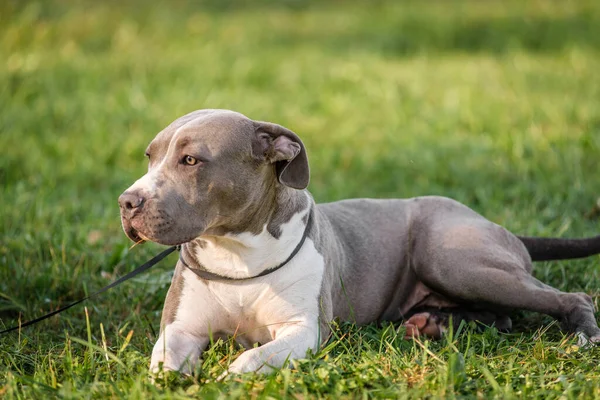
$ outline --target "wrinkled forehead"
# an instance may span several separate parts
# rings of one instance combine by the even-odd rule
[[[232,111],[222,110],[199,110],[186,115],[176,120],[160,132],[148,146],[147,153],[165,155],[169,149],[186,145],[194,145],[201,146],[214,156],[222,153],[245,149],[251,147],[251,139],[255,129],[253,121],[241,114]]]

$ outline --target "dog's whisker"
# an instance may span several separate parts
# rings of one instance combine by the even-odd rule
[[[144,239],[140,239],[137,243],[136,241],[132,246],[130,246],[129,250],[130,250],[137,246],[146,242]]]

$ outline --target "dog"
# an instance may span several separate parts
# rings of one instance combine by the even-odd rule
[[[505,330],[511,329],[510,310],[522,309],[555,316],[567,331],[577,333],[583,342],[600,342],[600,334],[591,297],[583,293],[564,293],[532,277],[532,261],[586,257],[600,252],[600,236],[584,239],[518,237],[453,199],[431,196],[402,199],[354,199],[316,205],[307,189],[309,181],[309,166],[305,146],[294,132],[277,124],[252,120],[241,114],[226,110],[198,110],[176,120],[158,134],[145,151],[149,161],[148,172],[118,197],[124,233],[135,242],[150,241],[165,245],[180,245],[180,254],[166,298],[161,321],[161,333],[153,349],[150,366],[151,372],[176,371],[189,375],[212,338],[231,337],[247,349],[228,367],[228,373],[269,372],[318,349],[330,334],[330,322],[336,318],[362,324],[383,321],[403,321],[407,337],[422,335],[438,339],[452,323],[475,320]]]

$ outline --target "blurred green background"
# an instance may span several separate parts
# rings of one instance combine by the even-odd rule
[[[32,317],[103,285],[159,249],[152,244],[129,251],[129,244],[120,229],[117,196],[145,171],[144,149],[155,134],[178,116],[199,108],[231,108],[252,118],[280,123],[300,134],[307,146],[312,170],[310,190],[319,202],[351,197],[406,197],[430,194],[452,196],[519,234],[555,236],[586,236],[600,233],[596,203],[600,195],[600,3],[596,1],[216,1],[185,2],[113,1],[2,1],[0,5],[0,313],[4,325],[14,324],[20,314]],[[125,324],[134,327],[143,365],[152,343],[173,260],[128,286],[103,296],[92,305],[94,323],[116,332]],[[562,289],[587,291],[598,301],[599,270],[597,257],[586,261],[540,264],[535,271],[539,278]],[[36,354],[52,352],[50,344],[63,329],[84,333],[85,322],[80,309],[27,332],[42,344],[24,360],[14,348],[12,369],[26,376],[37,368]]]

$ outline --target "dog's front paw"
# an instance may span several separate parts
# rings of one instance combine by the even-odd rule
[[[162,362],[159,363],[154,365],[152,363],[149,369],[149,373],[153,375],[162,374],[174,373],[181,374],[187,376],[192,375],[192,369],[188,362],[184,364],[179,368],[176,368],[165,364]]]
[[[247,350],[238,357],[228,368],[227,372],[221,375],[223,378],[230,374],[241,374],[250,372],[254,372],[264,374],[268,374],[274,371],[262,357],[259,348]]]
[[[168,356],[163,359],[158,360],[153,358],[150,365],[149,370],[151,374],[170,373],[168,372],[178,373],[187,376],[191,376],[193,372],[195,363],[187,359],[182,362],[174,362],[180,360],[174,360]]]
[[[163,364],[163,362],[161,362],[156,365],[151,365],[149,369],[149,378],[151,383],[159,387],[164,387],[169,386],[172,384],[176,384],[182,380],[187,379],[191,376],[191,371],[186,369],[187,370],[178,370]]]
[[[187,360],[181,363],[177,358],[173,358],[171,354],[163,352],[160,357],[154,356],[152,358],[149,370],[150,381],[155,385],[161,387],[166,387],[189,378],[192,374],[194,370],[194,363]]]
[[[224,377],[230,374],[241,374],[256,371],[260,366],[255,363],[251,354],[250,355],[251,351],[246,351],[239,356],[235,361],[231,363],[226,372],[222,376]]]

